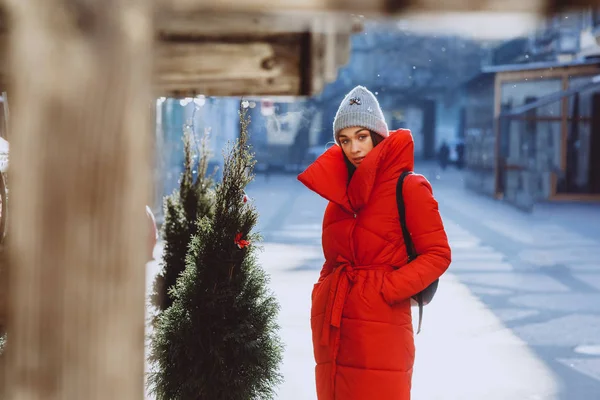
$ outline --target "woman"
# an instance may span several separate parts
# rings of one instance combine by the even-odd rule
[[[396,184],[402,172],[412,170],[414,161],[412,136],[408,130],[389,132],[382,112],[374,95],[364,87],[358,86],[345,97],[339,108],[334,121],[334,138],[337,144],[323,154],[298,177],[302,183],[329,201],[323,221],[322,243],[325,262],[312,294],[311,322],[316,371],[318,400],[409,400],[414,359],[414,344],[410,298],[424,289],[443,274],[450,264],[450,249],[430,184],[423,176],[414,174],[407,176],[402,187],[406,211],[406,222],[418,254],[417,258],[408,265],[396,201]]]

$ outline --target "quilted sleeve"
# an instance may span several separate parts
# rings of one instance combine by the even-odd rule
[[[405,179],[403,192],[406,214],[406,222],[418,255],[416,259],[400,268],[386,274],[381,290],[383,296],[388,303],[392,304],[409,298],[423,290],[444,273],[449,267],[451,260],[451,251],[438,208],[438,204],[434,197],[430,183],[422,175],[410,175]]]

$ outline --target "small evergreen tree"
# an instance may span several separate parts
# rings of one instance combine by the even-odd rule
[[[201,217],[187,257],[186,269],[177,282],[172,306],[159,316],[151,346],[150,359],[155,371],[150,376],[151,389],[159,400],[238,400],[273,399],[276,384],[280,383],[279,366],[282,359],[282,346],[278,337],[276,319],[279,307],[275,299],[267,290],[268,278],[257,262],[256,246],[259,236],[252,232],[258,217],[256,209],[246,201],[244,189],[251,180],[254,160],[248,149],[248,129],[249,119],[244,109],[240,114],[241,126],[240,138],[229,151],[225,158],[222,181],[216,188],[214,215]]]
[[[158,308],[159,312],[168,308],[172,303],[173,299],[170,292],[175,285],[177,279],[185,267],[185,259],[192,236],[196,230],[196,222],[200,216],[211,215],[214,196],[212,192],[213,180],[207,173],[209,153],[206,144],[206,134],[202,140],[201,146],[197,148],[191,126],[187,124],[184,128],[184,170],[180,180],[179,189],[165,199],[164,210],[163,238],[165,242],[162,261],[162,269],[156,277],[152,297],[152,303]]]

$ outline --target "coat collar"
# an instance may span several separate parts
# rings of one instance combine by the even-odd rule
[[[414,144],[410,131],[405,129],[391,131],[389,137],[384,140],[369,153],[355,172],[348,185],[348,173],[341,148],[336,145],[330,148],[313,162],[298,178],[307,187],[326,199],[339,205],[349,212],[357,212],[368,203],[372,192],[377,183],[392,179],[397,179],[402,172],[408,170],[414,170]]]

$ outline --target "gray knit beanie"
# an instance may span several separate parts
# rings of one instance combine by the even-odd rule
[[[382,111],[376,98],[373,93],[363,86],[355,86],[345,97],[338,109],[333,123],[334,139],[337,144],[337,134],[343,129],[354,126],[363,127],[368,129],[380,135],[385,138],[389,136],[389,131]]]

